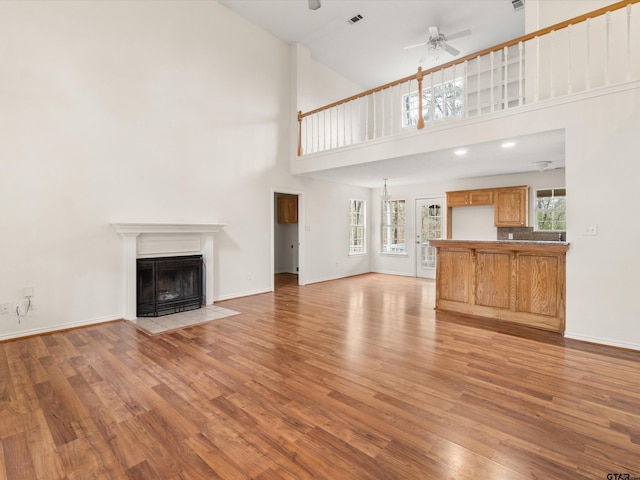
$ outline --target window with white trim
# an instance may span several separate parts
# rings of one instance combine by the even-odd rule
[[[391,200],[387,201],[382,201],[381,236],[381,253],[406,253],[405,236],[405,200]]]
[[[350,199],[350,205],[349,244],[349,254],[357,254],[366,253],[365,222],[366,217],[365,204],[365,200],[354,199]]]
[[[463,111],[464,83],[462,79],[458,79],[434,85],[433,86],[433,95],[431,87],[423,88],[423,118],[425,122],[431,120],[433,111],[433,119],[437,120],[461,115]],[[412,93],[403,95],[402,99],[403,105],[403,127],[408,127],[418,124],[418,114],[419,101],[418,91]]]
[[[537,231],[566,231],[566,188],[555,188],[539,189],[535,191],[535,225]]]

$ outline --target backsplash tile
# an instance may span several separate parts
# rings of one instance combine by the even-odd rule
[[[509,233],[513,234],[513,240],[551,241],[566,241],[566,232],[542,232],[534,231],[533,227],[497,227],[497,240],[509,240]]]

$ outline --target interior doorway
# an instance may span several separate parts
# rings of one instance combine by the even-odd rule
[[[292,284],[299,284],[300,267],[299,254],[300,240],[299,236],[300,214],[300,195],[282,192],[275,192],[273,199],[274,204],[273,235],[273,271],[274,275],[273,290]]]
[[[446,211],[445,197],[431,197],[416,200],[416,277],[435,279],[436,270],[436,248],[430,245],[430,240],[443,239],[446,231],[445,221],[446,217],[445,213]]]

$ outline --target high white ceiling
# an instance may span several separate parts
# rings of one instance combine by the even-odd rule
[[[524,9],[514,10],[511,0],[321,0],[321,9],[309,10],[307,0],[217,0],[241,16],[290,44],[300,43],[309,49],[313,58],[345,77],[360,85],[366,90],[415,73],[419,60],[426,52],[426,47],[406,50],[402,47],[427,41],[429,26],[437,26],[443,34],[450,35],[468,29],[473,34],[448,42],[465,56],[524,34]],[[503,149],[498,142],[466,146],[470,150],[466,156],[453,158],[451,151],[442,151],[316,172],[310,176],[337,182],[370,187],[379,187],[382,178],[389,178],[396,185],[536,171],[532,163],[541,160],[552,161],[551,168],[564,168],[564,133],[556,131],[514,139],[517,143],[513,149]],[[454,57],[442,52],[438,58],[429,54],[421,66],[426,69],[451,61]],[[364,17],[354,25],[347,21],[357,15]]]
[[[427,48],[406,50],[402,47],[427,41],[429,26],[437,26],[443,34],[449,35],[469,29],[473,34],[450,42],[463,56],[498,44],[524,34],[524,9],[515,11],[510,0],[322,0],[320,10],[309,10],[307,0],[217,0],[223,5],[290,44],[299,43],[310,49],[313,58],[361,86],[365,90],[415,73],[420,59]],[[455,58],[444,52],[438,59],[429,55],[421,66],[425,69],[450,61]],[[348,20],[358,14],[364,18],[351,25]]]

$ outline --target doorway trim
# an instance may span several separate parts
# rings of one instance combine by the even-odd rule
[[[304,200],[304,192],[286,188],[276,188],[272,187],[271,189],[269,202],[270,206],[270,219],[269,223],[270,227],[270,290],[275,292],[275,224],[276,220],[275,201],[275,194],[297,195],[298,199],[298,241],[299,245],[298,250],[298,285],[305,285],[305,240],[304,235],[305,231]]]
[[[432,278],[425,276],[419,276],[420,268],[418,265],[422,257],[421,246],[422,240],[422,225],[418,220],[418,218],[421,214],[419,207],[420,202],[426,202],[436,200],[442,200],[443,208],[442,218],[442,229],[441,238],[445,238],[446,230],[446,215],[443,213],[446,212],[446,194],[434,194],[432,195],[423,195],[414,198],[414,211],[415,233],[413,241],[415,254],[414,265],[414,276],[417,278]],[[435,268],[433,272],[435,279]],[[418,235],[420,239],[418,242]]]

